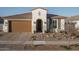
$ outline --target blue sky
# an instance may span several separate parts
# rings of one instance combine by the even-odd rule
[[[48,13],[60,15],[65,16],[70,16],[79,15],[79,8],[77,7],[45,7],[48,9]],[[6,16],[18,14],[30,12],[32,11],[33,7],[0,7],[0,16]]]

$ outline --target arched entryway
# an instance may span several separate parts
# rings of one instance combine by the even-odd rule
[[[42,32],[42,20],[40,19],[39,18],[36,22],[36,32]]]

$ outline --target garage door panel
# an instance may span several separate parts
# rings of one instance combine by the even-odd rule
[[[31,28],[33,28],[31,27],[31,22],[28,22],[28,26],[27,27],[29,27],[28,30],[28,32],[31,31]],[[29,26],[30,26],[30,27]]]
[[[12,21],[12,32],[31,32],[31,21]]]

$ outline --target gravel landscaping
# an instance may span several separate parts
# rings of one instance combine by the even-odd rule
[[[13,33],[6,33],[0,32],[0,48],[1,52],[3,49],[4,51],[7,50],[14,51],[15,50],[19,51],[19,50],[23,51],[23,50],[27,51],[28,50],[35,50],[33,51],[42,50],[50,50],[48,51],[53,50],[57,50],[55,51],[62,50],[68,50],[66,51],[71,50],[79,50],[79,33],[78,32],[68,33],[44,33],[46,34],[38,33],[33,34],[24,32],[19,33],[21,32],[17,33],[19,32]]]

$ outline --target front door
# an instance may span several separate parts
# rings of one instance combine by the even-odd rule
[[[36,32],[42,32],[42,20],[40,19],[39,18],[36,22]]]

